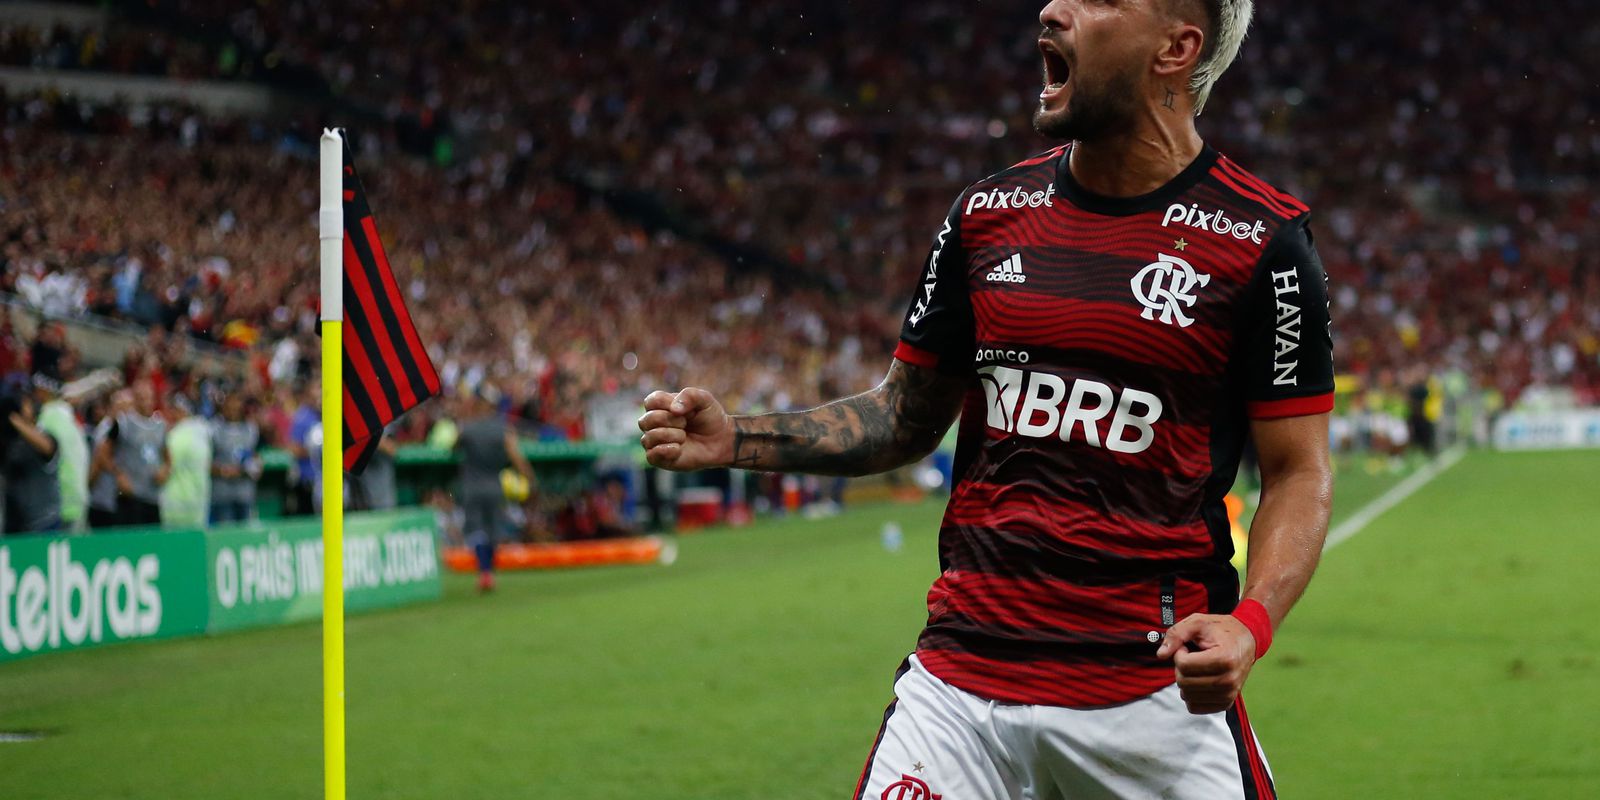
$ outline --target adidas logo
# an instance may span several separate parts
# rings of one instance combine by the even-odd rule
[[[1026,282],[1026,277],[1023,273],[1020,252],[999,263],[991,272],[986,275],[986,280],[990,282],[1012,283],[1021,284]]]

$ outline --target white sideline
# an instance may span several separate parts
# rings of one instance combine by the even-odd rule
[[[1323,551],[1325,553],[1359,533],[1380,516],[1409,497],[1462,459],[1466,451],[1464,447],[1457,446],[1445,451],[1436,459],[1406,478],[1386,492],[1362,507],[1331,530],[1326,539]]]

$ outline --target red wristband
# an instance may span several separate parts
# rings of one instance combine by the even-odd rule
[[[1232,613],[1233,617],[1245,625],[1255,640],[1255,658],[1258,660],[1265,656],[1272,642],[1273,633],[1271,619],[1265,607],[1259,602],[1253,599],[1245,599],[1238,604]]]

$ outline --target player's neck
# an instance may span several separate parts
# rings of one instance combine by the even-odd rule
[[[1179,120],[1167,120],[1155,115],[1142,119],[1129,133],[1088,142],[1079,142],[1072,147],[1069,165],[1073,177],[1085,190],[1108,197],[1135,197],[1155,191],[1172,180],[1194,161],[1203,150],[1204,143],[1193,126],[1193,118],[1186,114]]]

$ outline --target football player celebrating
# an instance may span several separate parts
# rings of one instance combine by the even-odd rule
[[[959,414],[954,486],[940,529],[941,574],[928,592],[928,623],[895,681],[895,697],[855,792],[856,798],[1272,798],[1272,780],[1239,696],[1248,675],[1313,574],[1325,538],[1331,495],[1327,433],[1333,381],[1325,279],[1302,202],[1264,182],[1202,142],[1194,121],[1243,40],[1252,12],[1251,0],[1053,0],[1040,13],[1043,84],[1034,126],[1066,143],[968,187],[954,202],[913,288],[898,347],[884,381],[870,391],[803,412],[734,417],[704,388],[652,393],[640,422],[649,463],[675,471],[719,467],[842,475],[882,472],[918,460],[934,449]],[[1248,573],[1241,599],[1225,505],[1247,436],[1258,449],[1264,489],[1249,538]]]

